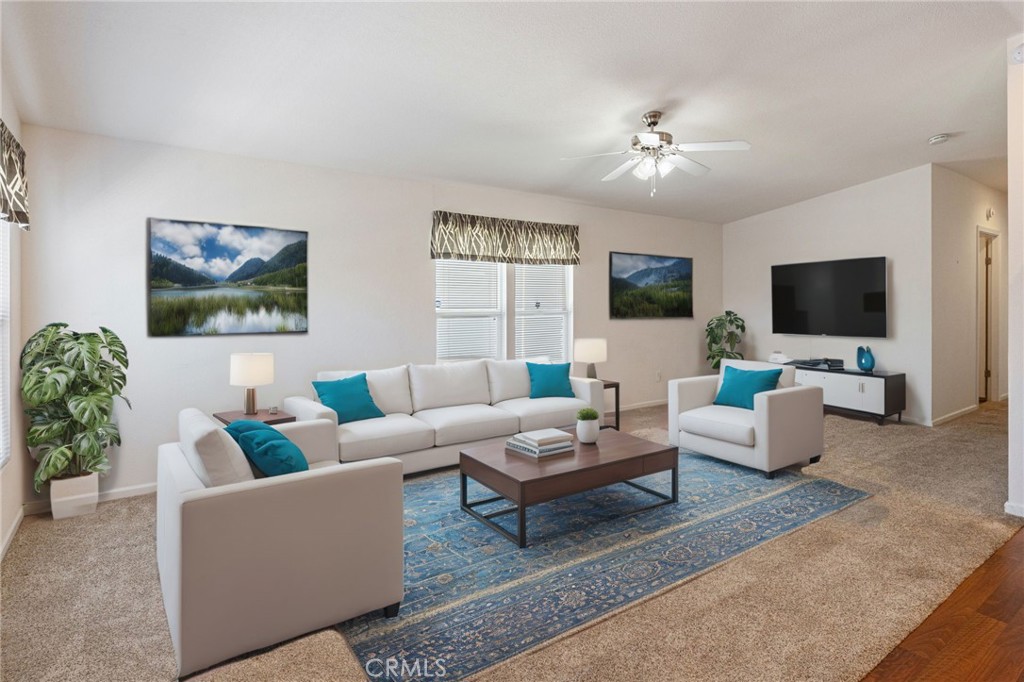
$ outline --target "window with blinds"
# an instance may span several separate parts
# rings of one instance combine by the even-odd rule
[[[569,358],[572,307],[571,270],[564,265],[515,265],[435,259],[435,298],[438,361],[482,358],[502,359],[506,357],[527,358],[546,356],[553,362],[565,362]]]
[[[11,285],[10,274],[10,253],[11,225],[5,221],[0,220],[0,467],[7,462],[11,453],[11,436],[10,431],[12,400],[10,381],[11,309],[10,302]]]
[[[514,265],[515,294],[514,357],[523,358],[546,356],[553,362],[566,362],[569,357],[568,347],[570,332],[571,300],[569,267],[561,265]]]
[[[438,361],[489,358],[500,359],[504,357],[505,266],[497,263],[448,260],[435,260],[435,283],[436,339],[437,357]]]

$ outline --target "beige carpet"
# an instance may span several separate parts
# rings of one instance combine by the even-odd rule
[[[478,679],[541,681],[632,679],[697,680],[858,680],[1023,523],[1001,512],[1006,493],[1006,405],[1000,403],[935,429],[827,416],[825,458],[804,471],[868,491],[874,497],[757,548],[700,577],[479,674]],[[170,680],[175,672],[155,570],[153,495],[102,504],[96,516],[54,522],[48,515],[26,518],[3,563],[0,596],[0,678],[4,681]],[[335,630],[325,630],[223,665],[192,678],[196,680],[365,680],[343,638]],[[624,428],[658,441],[666,438],[664,407],[623,413]]]

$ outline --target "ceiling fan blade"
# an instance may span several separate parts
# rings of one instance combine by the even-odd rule
[[[602,181],[609,181],[617,179],[642,160],[643,156],[637,156],[629,159],[603,178]]]
[[[693,175],[698,176],[703,175],[709,172],[710,168],[678,154],[669,154],[664,157],[675,166],[684,171]]]
[[[675,144],[674,148],[684,152],[713,151],[748,151],[751,147],[749,142],[742,140],[728,140],[726,141],[696,142]]]
[[[572,157],[563,157],[559,160],[565,161],[566,160],[574,160],[607,156],[614,155],[620,155],[625,154],[630,152],[632,150],[623,150],[625,151],[620,151],[588,155]]]

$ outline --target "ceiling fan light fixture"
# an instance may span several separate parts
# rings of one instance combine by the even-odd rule
[[[652,156],[647,156],[633,169],[632,174],[639,179],[646,180],[653,176],[657,170],[657,164]]]
[[[663,178],[667,176],[676,166],[666,157],[662,157],[658,163],[657,168],[659,175]]]

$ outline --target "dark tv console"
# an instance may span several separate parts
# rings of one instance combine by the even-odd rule
[[[829,369],[827,365],[810,366],[799,364],[796,368],[796,384],[812,386],[819,386],[823,389],[825,406],[873,415],[880,425],[884,424],[885,418],[895,414],[902,421],[902,411],[906,409],[906,378],[904,373],[881,371],[868,373],[853,369]]]

